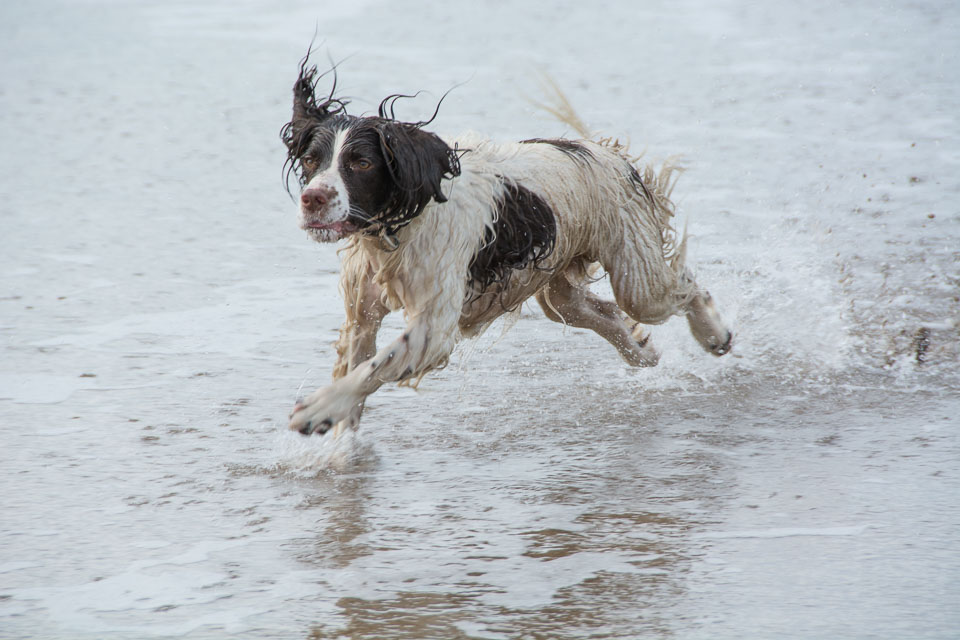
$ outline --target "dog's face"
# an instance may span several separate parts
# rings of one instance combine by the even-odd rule
[[[453,151],[436,135],[421,130],[418,125],[401,122],[385,117],[383,107],[379,117],[359,118],[345,114],[345,103],[331,96],[319,104],[314,94],[316,68],[305,70],[302,65],[300,77],[294,87],[293,117],[280,133],[288,149],[287,168],[297,173],[300,183],[300,224],[316,241],[331,242],[357,232],[391,235],[421,213],[431,199],[441,202],[447,201],[441,190],[441,180],[459,175],[459,164]]]
[[[303,153],[298,159],[303,187],[300,196],[300,225],[317,241],[334,241],[368,226],[386,206],[390,198],[392,183],[385,158],[380,148],[374,128],[359,118],[339,117],[332,122],[316,126]]]

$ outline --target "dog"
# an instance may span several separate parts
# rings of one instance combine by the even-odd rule
[[[318,67],[309,65],[309,55],[303,59],[293,90],[293,116],[280,133],[288,152],[284,172],[298,176],[300,225],[315,242],[342,241],[340,286],[347,314],[339,334],[332,383],[295,404],[288,426],[304,435],[358,428],[366,397],[386,383],[416,386],[427,372],[444,367],[460,338],[477,336],[496,319],[534,297],[549,319],[571,326],[591,329],[611,343],[630,366],[655,366],[660,358],[643,325],[659,324],[676,315],[686,316],[693,337],[707,351],[719,357],[731,351],[733,333],[725,326],[708,293],[697,285],[685,262],[685,242],[672,227],[674,171],[668,164],[658,171],[638,164],[617,141],[602,139],[535,138],[513,143],[497,143],[475,134],[447,139],[423,129],[431,122],[403,122],[394,117],[395,94],[383,100],[375,117],[348,115],[347,101],[336,97],[336,75],[329,95],[317,97]],[[375,342],[383,317],[402,308],[407,326],[397,339],[378,350]],[[609,277],[616,302],[596,297],[587,287],[601,268]]]

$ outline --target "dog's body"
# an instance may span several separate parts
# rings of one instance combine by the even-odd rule
[[[357,426],[365,398],[387,382],[415,384],[429,371],[444,365],[460,337],[478,335],[496,318],[534,296],[551,320],[594,330],[616,347],[626,362],[637,367],[655,365],[659,357],[639,324],[660,324],[673,315],[686,315],[694,337],[706,349],[718,356],[730,351],[732,336],[714,309],[708,293],[699,288],[684,265],[684,248],[672,229],[671,169],[638,171],[617,143],[559,139],[497,144],[473,135],[447,140],[386,116],[383,104],[378,117],[359,118],[346,115],[344,103],[330,96],[319,104],[314,96],[315,68],[306,69],[305,62],[294,90],[294,116],[283,132],[291,168],[301,176],[301,225],[317,242],[348,238],[342,261],[341,287],[347,314],[340,333],[333,384],[310,395],[295,407],[289,427],[305,434]],[[408,324],[401,337],[377,352],[376,335],[385,314],[403,308]],[[617,303],[598,299],[587,288],[595,263],[608,272]]]

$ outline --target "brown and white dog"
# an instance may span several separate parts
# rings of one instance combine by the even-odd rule
[[[300,179],[300,225],[316,242],[343,241],[341,287],[347,315],[339,334],[333,383],[296,403],[289,427],[306,435],[358,426],[366,397],[387,382],[416,385],[429,370],[444,366],[460,338],[478,335],[498,317],[534,296],[550,320],[594,330],[614,346],[629,365],[654,366],[660,358],[641,324],[661,324],[674,315],[685,315],[694,338],[708,351],[719,356],[731,350],[732,335],[715,310],[709,294],[695,283],[685,264],[685,248],[672,227],[671,168],[637,167],[619,144],[606,140],[532,139],[517,143],[496,143],[475,135],[444,139],[423,129],[425,123],[398,122],[392,114],[393,95],[382,102],[377,117],[348,116],[345,101],[334,97],[335,87],[322,99],[316,98],[317,70],[304,59],[294,89],[293,117],[281,132],[288,151],[286,168]],[[376,335],[385,315],[403,308],[407,324],[401,336],[378,351]],[[599,299],[587,289],[598,264],[609,275],[616,302]]]

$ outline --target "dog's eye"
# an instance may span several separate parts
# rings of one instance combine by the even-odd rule
[[[312,158],[306,157],[301,159],[300,163],[302,168],[307,172],[311,172],[315,171],[318,167],[318,161]]]
[[[373,165],[370,161],[364,158],[359,158],[352,163],[353,168],[357,170],[364,171],[371,169]]]

